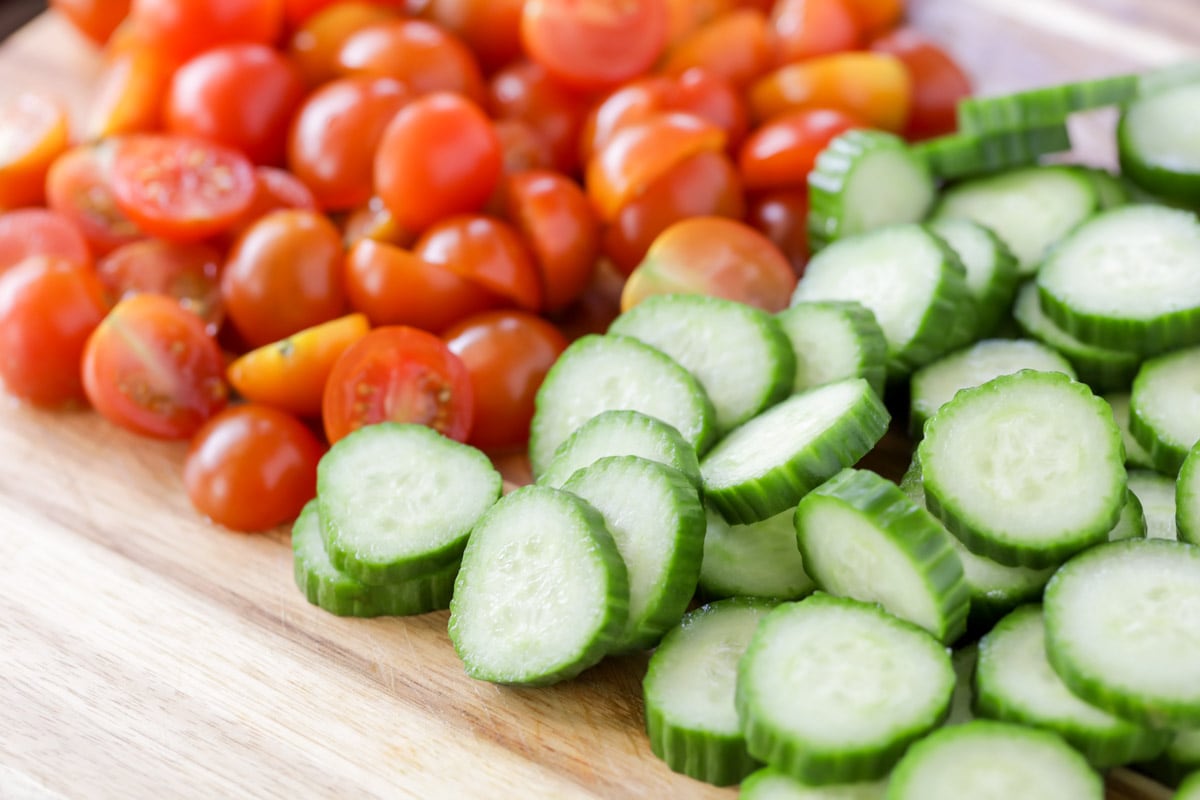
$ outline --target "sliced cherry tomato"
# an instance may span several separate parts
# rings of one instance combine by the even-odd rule
[[[282,29],[282,0],[133,0],[129,17],[138,36],[182,60],[217,46],[234,42],[275,44]]]
[[[504,173],[508,175],[531,169],[548,169],[553,167],[555,162],[554,153],[549,143],[528,123],[519,119],[502,119],[494,122],[494,129],[501,143],[503,154]]]
[[[40,204],[44,198],[47,173],[54,161],[67,149],[69,136],[68,121],[64,108],[54,101],[40,94],[24,92],[0,103],[0,211]]]
[[[482,215],[459,215],[447,219],[426,230],[414,247],[414,254],[426,262],[443,266],[450,271],[516,303],[521,308],[536,311],[542,307],[543,293],[533,255],[517,230],[503,221]]]
[[[714,19],[697,29],[671,49],[663,65],[663,72],[678,75],[695,68],[701,68],[710,74],[721,76],[738,86],[747,84],[767,72],[774,62],[774,50],[769,34],[768,20],[762,12],[744,8]]]
[[[402,81],[415,96],[439,92],[453,92],[461,94],[476,102],[481,102],[484,94],[482,74],[473,54],[465,44],[436,25],[419,20],[400,20],[369,26],[347,37],[337,55],[338,72],[346,76],[390,77]]]
[[[27,258],[35,256],[44,256],[63,260],[81,266],[91,266],[92,259],[85,240],[77,225],[63,214],[45,209],[29,208],[0,214],[0,275]]]
[[[819,57],[782,67],[758,80],[750,89],[749,102],[754,116],[761,122],[786,112],[815,108],[835,108],[857,117],[869,126],[895,132],[903,131],[908,119],[912,95],[911,81],[903,64],[890,54],[854,52]]]
[[[49,6],[63,16],[80,32],[97,44],[105,44],[129,11],[131,0],[50,0]]]
[[[251,351],[234,361],[227,370],[228,381],[238,393],[248,400],[305,417],[319,417],[325,385],[335,362],[348,347],[369,332],[369,322],[364,314],[352,314],[299,332],[282,340]]]
[[[427,12],[430,18],[447,30],[459,37],[472,49],[484,69],[494,71],[515,60],[521,53],[520,25],[524,0],[431,0]]]
[[[417,235],[411,231],[397,224],[391,213],[378,197],[373,197],[368,203],[355,210],[343,220],[343,237],[346,247],[351,248],[361,240],[371,240],[401,247],[409,247],[416,241]]]
[[[809,205],[806,189],[770,192],[756,199],[751,205],[747,221],[774,243],[788,259],[798,277],[802,277],[809,253],[807,223]]]
[[[444,217],[481,208],[495,188],[502,172],[502,154],[500,141],[486,115],[471,101],[457,94],[436,93],[418,99],[400,110],[385,132],[376,155],[374,172],[376,191],[400,225],[415,230],[423,230]]]
[[[493,76],[489,86],[489,111],[496,119],[517,119],[529,124],[547,142],[553,153],[556,168],[563,173],[573,173],[579,165],[579,139],[589,109],[585,97],[555,81],[543,67],[533,62],[519,61],[501,70]]]
[[[340,232],[325,216],[311,211],[285,210],[271,213],[248,228],[230,253],[221,276],[221,293],[229,318],[247,344],[254,346],[266,345],[342,315],[345,309],[342,262],[343,255]]]
[[[182,307],[194,313],[205,322],[210,335],[216,334],[224,315],[218,279],[222,256],[214,248],[198,243],[183,244],[150,239],[124,245],[104,257],[97,265],[97,274],[111,294],[118,299],[141,293],[155,293],[176,299]]]
[[[102,255],[122,245],[141,239],[144,235],[138,226],[120,209],[114,196],[110,175],[115,145],[112,141],[76,147],[66,152],[54,162],[47,177],[46,192],[48,206],[71,221],[83,235],[94,255]]]
[[[547,373],[568,344],[566,338],[552,325],[539,317],[519,311],[495,311],[471,317],[444,333],[449,349],[459,357],[469,373],[474,401],[473,425],[468,442],[480,448],[491,449],[523,447],[528,439],[530,423],[534,414],[536,394]]]
[[[157,130],[160,124],[161,112],[178,62],[153,47],[134,47],[120,49],[109,56],[94,92],[88,115],[84,124],[85,138],[90,141],[121,134],[142,133]]]
[[[292,35],[289,46],[289,53],[309,85],[315,86],[339,76],[338,54],[346,41],[351,35],[372,25],[396,20],[398,16],[396,10],[366,2],[337,2],[311,16]]]
[[[717,217],[700,217],[679,222],[661,234],[651,247],[645,260],[629,278],[622,295],[621,310],[627,310],[651,295],[675,293],[703,294],[738,301],[774,313],[787,307],[798,280],[788,261],[773,243],[759,232],[741,222]]]
[[[39,406],[56,407],[84,401],[84,394],[79,365],[88,338],[107,313],[104,288],[89,266],[53,257],[35,256],[21,262],[0,276],[0,379],[10,394]]]
[[[174,299],[154,294],[138,294],[121,301],[99,325],[88,340],[83,357],[83,383],[89,401],[108,420],[131,431],[156,438],[181,439],[190,437],[211,417],[226,405],[228,393],[223,380],[224,362],[215,339],[206,332],[203,320],[180,306]]]
[[[849,114],[831,109],[808,109],[780,115],[760,127],[747,138],[739,153],[739,168],[746,188],[751,190],[785,188],[804,188],[817,157],[831,140],[847,130],[865,126]]]
[[[896,25],[903,15],[905,4],[904,0],[846,0],[847,4],[858,19],[859,27],[867,37],[872,37],[880,34]]]
[[[373,325],[404,325],[439,333],[459,321],[474,314],[507,305],[504,299],[440,265],[430,264],[409,251],[378,241],[363,238],[350,249],[345,262],[345,285],[351,309],[365,313]]]
[[[283,210],[296,210],[317,211],[318,206],[315,196],[306,184],[293,174],[285,170],[272,167],[256,167],[255,172],[256,184],[254,198],[250,206],[231,227],[230,232],[240,235],[247,228],[259,219],[274,211]]]
[[[367,203],[372,197],[374,154],[387,127],[398,111],[409,102],[411,95],[403,83],[388,77],[360,77],[336,80],[326,84],[310,94],[293,121],[288,145],[288,164],[295,174],[310,187],[319,204],[325,209],[344,210]]]
[[[261,532],[293,520],[316,493],[317,464],[326,449],[313,433],[295,417],[272,408],[250,404],[227,409],[209,420],[196,434],[191,443],[184,463],[183,478],[188,497],[196,509],[214,522],[232,530],[249,533]]]
[[[526,0],[521,19],[521,35],[525,50],[530,57],[567,85],[586,91],[609,89],[649,70],[665,49],[670,19],[666,0]]]
[[[469,374],[463,363],[437,336],[411,327],[395,326],[376,329],[349,347],[336,362],[327,382],[323,402],[323,420],[328,441],[334,443],[363,426],[386,421],[424,424],[455,440],[466,441],[472,426],[474,400]]]
[[[871,50],[892,55],[899,59],[908,70],[912,83],[912,109],[904,134],[909,140],[919,140],[953,132],[957,129],[956,110],[959,101],[971,94],[970,80],[952,57],[917,30],[910,28],[900,28],[871,42]]]
[[[779,0],[774,5],[770,19],[772,38],[778,64],[786,64],[817,56],[857,49],[861,45],[863,36],[859,23],[847,0]]]

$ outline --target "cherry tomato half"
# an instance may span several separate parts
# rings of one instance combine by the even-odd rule
[[[459,215],[443,220],[426,231],[414,246],[414,254],[429,263],[443,266],[450,271],[510,300],[526,310],[537,311],[542,307],[542,289],[533,255],[517,230],[504,221],[481,215]]]
[[[752,112],[762,122],[784,112],[815,108],[833,108],[851,114],[871,126],[894,132],[902,131],[909,117],[912,90],[909,75],[903,64],[893,56],[879,53],[851,52],[818,57],[784,66],[758,80],[750,89],[749,101]]]
[[[766,16],[758,10],[742,9],[713,19],[690,34],[673,47],[666,59],[662,69],[667,73],[678,75],[695,68],[700,68],[711,74],[720,76],[741,87],[771,69],[775,57]]]
[[[109,55],[94,92],[84,126],[85,140],[93,141],[114,135],[152,132],[160,126],[161,111],[171,84],[172,77],[179,64],[176,60],[151,47],[138,46],[115,51]]]
[[[55,159],[67,149],[69,133],[66,112],[59,104],[42,95],[25,92],[0,103],[0,211],[40,204],[45,194],[45,185],[47,173]]]
[[[904,134],[909,140],[918,140],[953,132],[957,128],[956,109],[959,101],[971,94],[971,82],[956,62],[943,50],[918,31],[911,28],[900,28],[873,41],[870,46],[873,51],[890,54],[898,58],[908,70],[913,84],[912,109]]]
[[[78,30],[97,44],[104,44],[126,16],[130,7],[130,0],[50,0],[49,6],[62,15]]]
[[[221,259],[220,253],[206,245],[198,243],[173,243],[162,240],[148,239],[124,245],[104,257],[97,265],[97,274],[111,294],[118,299],[141,293],[154,293],[174,298],[182,307],[194,313],[205,322],[210,335],[215,335],[224,316],[218,281]]]
[[[86,242],[78,228],[69,218],[55,211],[37,208],[27,208],[0,214],[0,275],[30,256],[44,256],[61,259],[82,266],[89,266],[92,260]]]
[[[112,141],[90,145],[79,146],[69,150],[56,160],[48,173],[46,185],[47,206],[73,223],[84,237],[93,254],[102,255],[120,246],[144,238],[143,232],[120,208],[112,190],[111,167],[116,144]]]
[[[739,168],[746,188],[751,190],[785,188],[803,188],[819,154],[833,138],[852,128],[863,127],[862,123],[850,115],[836,110],[820,108],[802,110],[781,115],[762,125],[746,139],[739,153]]]
[[[585,96],[558,83],[543,66],[530,61],[519,61],[499,71],[490,79],[488,100],[490,113],[498,120],[522,120],[536,131],[552,150],[555,168],[564,173],[573,173],[579,165],[579,138],[588,114],[588,104]]]

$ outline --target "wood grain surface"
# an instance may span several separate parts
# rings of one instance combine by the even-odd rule
[[[340,620],[308,605],[293,585],[286,533],[240,537],[198,520],[185,499],[179,474],[184,446],[135,439],[87,413],[51,415],[6,403],[0,409],[0,570],[0,798],[423,797],[733,798],[735,789],[715,789],[673,774],[651,755],[642,729],[640,683],[645,655],[607,661],[569,684],[538,690],[505,689],[466,679],[447,639],[445,612],[404,620]],[[912,0],[912,20],[948,46],[967,66],[984,94],[1200,57],[1200,4],[1193,0]],[[97,57],[59,21],[47,15],[0,47],[0,95],[34,86],[52,89],[77,110],[85,105]],[[1080,157],[1095,163],[1111,162],[1110,118],[1102,114],[1085,119],[1076,131]],[[1169,798],[1167,790],[1132,773],[1118,771],[1109,778],[1110,798]],[[907,459],[904,443],[894,438],[877,462],[892,473]]]

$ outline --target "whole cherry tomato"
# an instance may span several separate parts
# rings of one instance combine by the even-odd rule
[[[104,44],[128,14],[131,0],[50,0],[49,6],[63,16],[79,31],[97,44]]]
[[[751,111],[760,122],[785,112],[816,108],[835,108],[857,117],[870,126],[896,132],[903,130],[909,117],[912,90],[909,75],[903,64],[893,56],[877,53],[850,52],[818,57],[781,67],[758,80],[750,89],[749,100]]]
[[[520,120],[531,126],[548,145],[552,152],[556,168],[563,173],[573,173],[579,165],[579,139],[588,111],[588,105],[584,95],[567,88],[553,79],[543,66],[528,61],[518,61],[499,71],[492,78],[489,85],[489,111],[498,120]]]
[[[439,92],[453,92],[461,94],[476,102],[483,100],[483,78],[478,64],[471,50],[459,40],[436,25],[419,20],[399,20],[369,26],[349,35],[337,55],[338,70],[344,76],[390,77],[403,82],[415,96]]]
[[[747,222],[773,242],[788,259],[798,277],[802,277],[809,256],[807,220],[809,207],[807,191],[803,189],[795,189],[769,192],[755,199],[751,205]]]
[[[84,124],[85,139],[91,141],[122,134],[151,132],[158,129],[164,105],[178,61],[153,47],[140,46],[116,50],[108,56],[94,92]]]
[[[47,176],[46,191],[48,207],[72,222],[84,237],[93,254],[102,255],[122,245],[145,237],[140,229],[119,207],[112,188],[111,173],[115,143],[111,140],[93,145],[78,146],[67,151],[54,162]]]
[[[713,19],[730,12],[737,6],[736,0],[668,0],[669,18],[668,46],[674,45],[691,33]]]
[[[858,19],[859,27],[868,38],[878,35],[897,24],[903,15],[905,5],[904,0],[846,0],[848,6]]]
[[[292,34],[289,45],[289,54],[310,86],[315,86],[339,76],[338,55],[347,39],[353,34],[370,26],[398,19],[398,12],[394,9],[366,2],[336,2],[312,15]]]
[[[462,39],[476,55],[484,69],[493,71],[515,60],[521,53],[520,25],[524,0],[432,0],[428,7],[428,16],[444,28]]]
[[[739,167],[746,189],[806,188],[808,175],[814,167],[817,157],[833,138],[852,128],[865,127],[853,116],[836,110],[819,108],[786,113],[774,118],[757,129],[746,140],[739,153]]]
[[[439,222],[424,233],[414,247],[414,254],[426,262],[443,266],[448,270],[510,300],[526,310],[536,311],[541,308],[543,300],[542,288],[533,255],[517,230],[504,221],[481,215],[458,215]]]
[[[80,266],[89,266],[92,260],[87,244],[77,225],[64,215],[51,210],[36,208],[27,208],[0,214],[0,275],[29,257],[42,256],[61,259]]]
[[[67,115],[64,108],[43,95],[26,92],[15,95],[0,103],[0,211],[40,204],[44,197],[47,174],[53,162],[67,149],[69,135]]]
[[[754,80],[769,70],[774,62],[775,56],[767,19],[762,12],[750,9],[742,9],[713,19],[700,27],[676,44],[667,55],[663,67],[664,72],[678,75],[695,68],[701,68],[710,74],[721,76],[738,86],[742,86]]]
[[[770,18],[772,37],[778,64],[785,64],[817,56],[857,49],[863,38],[859,23],[847,0],[779,0],[774,5]]]
[[[281,34],[283,18],[282,0],[132,0],[130,19],[138,37],[182,60],[217,46],[234,42],[274,44]]]
[[[945,51],[913,28],[900,28],[873,41],[870,46],[873,51],[890,54],[899,59],[908,70],[913,85],[911,113],[903,134],[910,140],[919,140],[952,132],[957,129],[956,110],[959,101],[971,94],[970,81],[960,67]]]
[[[153,293],[175,298],[183,308],[194,313],[205,322],[210,335],[215,335],[224,316],[218,279],[222,256],[213,248],[201,243],[175,243],[154,239],[148,239],[121,246],[100,260],[96,269],[98,276],[114,298],[121,299],[138,293]]]
[[[294,519],[306,503],[315,496],[317,465],[326,448],[305,425],[289,414],[266,406],[248,404],[226,409],[211,419],[194,435],[184,463],[183,478],[188,497],[196,509],[214,522],[232,530],[249,533],[264,531]]]

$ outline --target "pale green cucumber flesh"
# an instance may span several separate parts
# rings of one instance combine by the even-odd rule
[[[816,586],[805,571],[802,557],[798,548],[792,520],[794,509],[788,509],[761,522],[747,525],[729,525],[716,511],[708,510],[699,587],[710,598],[721,598],[738,596],[798,600],[812,592]]]

